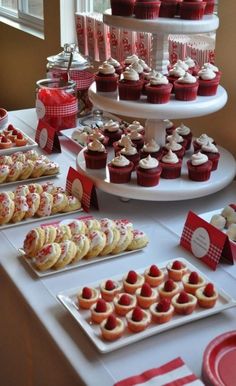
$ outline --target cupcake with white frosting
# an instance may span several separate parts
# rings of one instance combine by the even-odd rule
[[[139,152],[138,152],[136,147],[129,143],[127,143],[124,148],[120,151],[120,154],[124,156],[130,161],[133,163],[133,169],[135,169],[135,168],[138,163],[140,159],[140,157]]]
[[[106,164],[107,156],[107,152],[103,144],[99,141],[95,139],[92,142],[88,143],[87,147],[84,152],[85,162],[86,164],[86,168],[94,169],[98,169],[105,168]]]
[[[114,66],[106,62],[103,63],[103,64],[99,66],[98,71],[95,75],[95,79],[97,91],[100,92],[112,92],[116,91],[117,87],[118,75],[116,74]]]
[[[130,138],[127,134],[122,134],[120,139],[117,141],[113,143],[113,146],[115,155],[116,157],[125,146],[129,145],[133,146],[132,142]]]
[[[143,85],[143,81],[141,80],[137,71],[133,68],[129,66],[123,73],[123,77],[118,83],[119,98],[122,100],[139,100],[140,98]]]
[[[106,62],[107,63],[111,65],[115,68],[115,72],[120,78],[121,73],[122,75],[123,70],[123,66],[115,59],[111,57],[107,59]]]
[[[170,120],[169,119],[165,119],[164,121],[163,119],[164,126],[165,124],[166,133],[167,135],[171,135],[175,129],[176,127],[174,123]]]
[[[137,175],[137,184],[141,186],[148,187],[152,187],[158,185],[159,182],[162,169],[157,159],[152,157],[149,154],[149,156],[140,160],[138,165],[136,169]]]
[[[110,182],[115,183],[127,183],[130,181],[133,168],[133,163],[124,156],[120,154],[121,155],[119,155],[112,159],[110,163],[108,163],[108,167],[110,178]]]
[[[208,68],[202,68],[198,73],[198,83],[199,81],[198,94],[200,96],[212,96],[216,95],[220,79],[217,75],[212,69]]]
[[[141,158],[145,158],[149,155],[154,158],[158,159],[158,160],[160,159],[162,154],[162,150],[159,145],[154,139],[150,139],[149,141],[145,142],[140,152],[140,156]]]
[[[150,103],[157,104],[161,104],[168,103],[170,99],[170,96],[173,85],[171,84],[166,76],[158,72],[156,76],[151,78],[149,83],[147,84],[146,85],[145,89],[147,96],[147,102]]]
[[[171,68],[170,68],[167,76],[169,81],[173,86],[172,91],[173,94],[174,92],[174,82],[178,80],[180,78],[184,76],[186,71],[180,66],[176,64]]]
[[[176,128],[176,131],[183,139],[187,141],[185,148],[186,150],[190,150],[189,149],[191,145],[192,138],[192,134],[191,129],[182,123]]]
[[[112,146],[112,144],[120,139],[123,132],[120,128],[120,125],[118,121],[115,121],[111,119],[109,121],[105,123],[103,127],[103,131],[104,135],[108,138],[108,146]]]
[[[140,122],[135,120],[136,121],[134,121],[127,126],[125,130],[125,133],[129,133],[133,130],[137,130],[140,133],[144,135],[145,131],[145,130],[141,123]]]
[[[218,164],[220,157],[220,153],[218,149],[213,143],[209,141],[209,142],[201,147],[201,152],[209,157],[207,158],[212,161],[212,171],[216,170],[218,166]]]
[[[194,181],[206,181],[210,178],[212,166],[212,162],[208,159],[207,155],[203,154],[199,151],[199,152],[193,154],[189,160],[187,161],[188,173],[189,178]]]
[[[181,143],[177,143],[174,139],[170,139],[164,146],[162,150],[163,150],[163,155],[164,155],[170,150],[177,155],[178,158],[181,159],[183,158],[185,153],[185,149],[182,145]]]
[[[170,150],[161,158],[160,165],[162,167],[161,178],[168,179],[174,179],[180,177],[181,174],[182,160],[178,159],[177,155]]]
[[[197,94],[199,83],[196,77],[192,75],[188,72],[187,72],[177,80],[174,83],[174,85],[175,99],[183,101],[191,101],[196,99],[197,98]]]
[[[206,133],[204,133],[199,136],[200,137],[195,138],[193,142],[194,152],[201,150],[202,146],[205,145],[209,142],[216,144],[213,138],[208,136]]]
[[[134,144],[138,151],[143,147],[144,141],[144,136],[139,132],[137,132],[139,131],[135,129],[131,131],[128,135],[132,143]]]

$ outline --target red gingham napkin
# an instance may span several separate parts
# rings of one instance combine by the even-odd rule
[[[184,385],[193,386],[205,386],[192,372],[186,365],[182,359],[179,357],[171,361],[158,368],[154,368],[146,371],[141,374],[133,376],[117,382],[114,386],[132,386],[136,385],[143,386],[180,386]]]

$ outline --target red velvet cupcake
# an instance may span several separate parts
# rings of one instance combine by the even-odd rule
[[[167,142],[174,141],[183,146],[184,149],[186,149],[187,144],[187,140],[182,137],[177,131],[176,129],[171,133],[173,134],[169,135],[166,137],[167,141]]]
[[[137,62],[139,61],[139,57],[135,54],[131,54],[133,55],[129,55],[125,58],[124,63],[124,69],[125,69],[130,66],[133,62]]]
[[[145,72],[143,76],[143,83],[142,94],[146,95],[146,86],[149,82],[150,84],[150,80],[153,76],[154,78],[158,73],[158,71],[154,70],[150,70],[149,72]]]
[[[184,59],[184,63],[186,63],[188,67],[188,73],[189,71],[192,75],[196,76],[198,73],[200,69],[199,65],[196,64],[194,60],[190,57],[187,57]]]
[[[128,68],[131,68],[137,72],[139,76],[139,79],[143,79],[144,75],[144,71],[143,66],[139,63],[139,59],[138,61],[135,61],[132,63],[131,64]]]
[[[206,2],[201,0],[182,0],[184,1],[179,4],[180,19],[194,20],[198,20],[202,19],[205,10]]]
[[[179,1],[177,0],[162,0],[161,3],[160,11],[159,13],[159,17],[169,18],[173,18],[175,17],[177,13],[177,9]]]
[[[171,140],[165,144],[162,150],[164,155],[170,150],[177,155],[178,158],[181,159],[184,157],[185,152],[185,148],[179,143],[178,144],[175,140]]]
[[[206,134],[202,134],[197,138],[195,138],[193,142],[194,152],[200,151],[203,145],[207,145],[210,141],[210,143],[215,143],[214,139],[210,137]]]
[[[158,18],[161,4],[161,1],[155,0],[136,0],[134,11],[135,17],[141,19],[154,19]]]
[[[137,147],[132,146],[131,144],[127,143],[123,149],[121,150],[120,154],[124,156],[130,161],[134,164],[133,169],[135,169],[136,165],[139,163],[140,157],[139,153],[136,148]]]
[[[182,123],[176,129],[176,131],[183,139],[187,141],[186,146],[185,144],[185,149],[188,150],[190,149],[192,140],[192,133],[190,129]]]
[[[166,130],[166,134],[169,135],[171,135],[175,129],[176,127],[173,122],[168,119],[166,119],[162,122],[164,122]]]
[[[148,157],[140,160],[138,165],[136,169],[137,175],[137,184],[141,186],[150,187],[158,185],[160,178],[161,172],[162,170],[157,159],[153,158],[149,155]]]
[[[188,173],[190,179],[194,181],[206,181],[210,178],[212,166],[212,163],[205,154],[203,154],[199,151],[198,153],[194,153],[191,158],[191,159],[187,161]]]
[[[101,142],[104,146],[106,146],[108,142],[108,138],[103,135],[101,130],[98,128],[93,129],[88,135],[87,138],[88,142],[91,142],[96,139],[97,140]]]
[[[205,0],[206,4],[204,12],[205,15],[213,14],[214,10],[215,0]]]
[[[201,69],[198,73],[198,83],[199,81],[198,94],[200,96],[212,96],[216,95],[219,82],[220,79],[217,76],[215,72],[208,68],[203,68],[205,69]]]
[[[111,65],[107,63],[104,62],[100,67],[99,65],[98,71],[95,75],[95,79],[97,91],[100,92],[112,92],[116,91],[117,87],[118,76],[115,72],[115,68]]]
[[[171,92],[173,85],[168,81],[167,77],[163,75],[159,72],[156,76],[151,78],[149,83],[147,84],[146,85],[145,89],[147,97],[147,102],[150,103],[157,104],[161,104],[168,103],[170,99]]]
[[[207,62],[203,64],[202,69],[209,69],[215,72],[216,76],[219,80],[219,82],[222,74],[222,72],[218,69],[219,68],[212,63],[208,62]]]
[[[123,133],[120,140],[113,143],[113,145],[115,156],[119,154],[124,147],[129,146],[133,146],[132,142],[129,136]]]
[[[129,67],[123,73],[123,79],[122,79],[118,82],[119,98],[122,100],[139,100],[140,98],[143,84],[142,80],[139,79],[139,74],[133,69]]]
[[[176,92],[175,91],[174,88],[174,84],[177,80],[185,75],[186,70],[185,70],[180,66],[176,64],[176,65],[172,66],[174,67],[170,69],[168,73],[168,78],[169,82],[173,84],[172,93]]]
[[[92,141],[94,142],[90,142],[87,146],[87,148],[84,152],[85,161],[86,165],[86,168],[95,169],[99,169],[104,168],[106,167],[107,153],[104,146],[100,141],[96,140]]]
[[[115,183],[126,183],[130,182],[132,170],[133,170],[133,163],[130,161],[125,157],[121,155],[120,155],[116,157],[108,164],[108,168],[110,177],[110,182]]]
[[[154,139],[151,139],[151,140],[145,143],[142,148],[140,152],[140,159],[145,158],[149,155],[152,157],[158,159],[159,161],[162,155],[162,150],[158,144]]]
[[[202,146],[201,151],[203,154],[207,155],[208,158],[211,162],[212,160],[212,171],[216,170],[218,166],[219,158],[220,160],[220,155],[219,151],[215,145],[213,143],[209,142],[207,144]]]
[[[128,135],[132,143],[134,144],[138,151],[142,148],[144,143],[144,139],[143,135],[136,130],[132,130]]]
[[[105,63],[107,63],[111,65],[115,68],[115,72],[120,78],[121,73],[122,75],[123,70],[123,66],[115,59],[111,57],[107,59]]]
[[[120,128],[120,125],[118,121],[113,121],[112,119],[110,120],[104,124],[103,128],[103,132],[104,134],[108,139],[108,146],[112,146],[112,144],[120,139],[123,132]]]
[[[189,73],[187,71],[184,76],[180,78],[176,81],[174,83],[175,99],[183,101],[191,101],[196,99],[197,97],[198,86],[199,84],[196,78]]]
[[[168,153],[167,153],[161,158],[160,165],[162,169],[161,176],[161,178],[168,179],[174,179],[180,177],[181,174],[182,160],[179,160],[176,154],[169,150]]]
[[[132,15],[134,11],[135,0],[110,0],[111,5],[112,15],[123,16],[128,16],[126,17],[132,16]]]
[[[144,128],[139,121],[134,121],[126,127],[124,131],[125,131],[126,134],[129,134],[132,130],[136,130],[143,135],[145,134],[145,130]]]

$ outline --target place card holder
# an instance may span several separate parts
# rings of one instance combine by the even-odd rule
[[[61,148],[60,143],[58,136],[58,132],[51,126],[47,123],[40,119],[39,120],[38,125],[36,131],[35,140],[38,144],[40,148],[49,154],[50,154],[54,152],[60,153],[61,152]]]
[[[71,194],[77,197],[81,202],[84,211],[88,212],[91,206],[97,209],[99,209],[98,204],[97,195],[94,183],[93,182],[88,176],[82,174],[78,171],[70,167],[68,173],[66,183],[66,190]]]
[[[234,259],[236,259],[236,244],[230,241],[227,235],[223,232],[212,225],[191,211],[189,211],[183,230],[180,241],[181,246],[189,251],[197,258],[207,265],[213,270],[216,270],[217,266],[219,262],[224,260],[231,264],[234,264]]]

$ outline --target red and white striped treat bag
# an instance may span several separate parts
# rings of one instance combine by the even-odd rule
[[[88,50],[88,54],[91,59],[97,61],[99,61],[98,47],[96,35],[96,28],[95,23],[96,15],[94,14],[87,14],[86,17],[86,30],[87,34]]]
[[[150,33],[141,32],[137,32],[136,37],[136,44],[137,56],[141,59],[143,59],[150,67],[151,63],[151,54],[150,56],[152,41],[152,37]]]
[[[111,57],[114,58],[119,61],[121,60],[120,40],[120,29],[116,27],[111,26],[110,29],[110,49]]]
[[[78,45],[80,52],[85,55],[88,55],[87,35],[86,30],[86,14],[84,13],[76,13],[75,16],[76,33],[77,37]]]
[[[121,61],[123,61],[126,57],[131,55],[135,53],[136,52],[136,48],[135,44],[136,40],[136,32],[130,31],[123,29],[121,29],[120,37],[121,53]]]
[[[95,20],[96,28],[96,34],[98,47],[99,59],[102,62],[106,60],[111,56],[109,38],[109,27],[103,23],[102,18]]]

